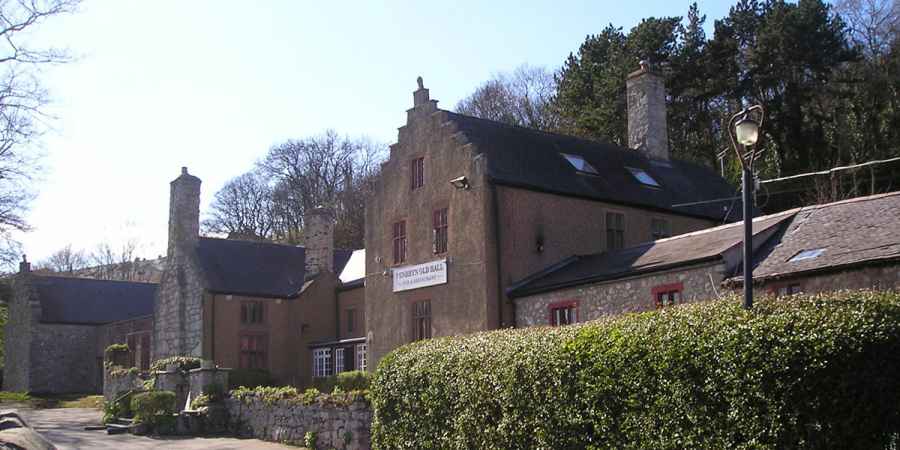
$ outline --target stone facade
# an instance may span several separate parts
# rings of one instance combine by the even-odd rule
[[[182,175],[170,183],[169,231],[168,250],[165,269],[161,279],[159,293],[154,315],[153,360],[174,356],[193,356],[200,357],[202,352],[202,308],[204,288],[202,275],[196,257],[195,250],[199,236],[199,225],[200,179],[189,174],[186,168],[182,168]]]
[[[448,119],[446,112],[437,109],[437,102],[429,99],[427,89],[421,88],[414,93],[414,107],[407,111],[407,124],[399,129],[398,142],[390,147],[390,159],[382,165],[382,174],[366,206],[366,273],[365,290],[365,313],[370,371],[384,354],[413,340],[412,309],[415,301],[430,300],[432,336],[442,336],[475,332],[496,327],[496,310],[498,290],[494,249],[486,231],[493,228],[489,214],[491,191],[486,175],[486,158],[478,158],[474,148]],[[395,267],[428,262],[446,257],[450,259],[446,284],[397,293],[393,292],[390,271]],[[439,208],[448,208],[448,253],[435,256],[432,245],[432,212]],[[392,253],[392,225],[401,220],[405,221],[407,240],[406,261],[395,265]],[[410,165],[413,159],[424,157],[424,185],[411,191]],[[467,176],[469,189],[453,189],[448,181],[461,176]]]
[[[97,327],[88,325],[54,324],[41,323],[41,306],[35,290],[31,286],[32,274],[26,271],[15,276],[13,283],[13,296],[9,305],[9,318],[5,332],[5,355],[6,359],[3,390],[42,393],[85,393],[100,392],[102,385],[102,358],[95,353],[98,339]]]
[[[549,325],[551,305],[575,302],[577,321],[582,322],[599,318],[603,316],[652,310],[656,308],[653,289],[659,286],[678,285],[682,288],[682,302],[692,302],[716,298],[719,293],[724,292],[719,286],[725,275],[725,263],[718,262],[712,264],[708,263],[601,283],[589,284],[524,297],[516,299],[516,317],[518,326],[534,326]]]
[[[8,319],[5,328],[4,352],[6,361],[4,369],[3,390],[7,391],[24,392],[30,391],[31,358],[32,357],[31,346],[35,328],[41,315],[40,303],[29,279],[30,275],[21,273],[12,278],[12,289],[13,295],[8,304]]]
[[[30,392],[65,393],[95,393],[102,391],[103,359],[94,353],[98,337],[98,327],[88,325],[48,324],[40,323],[34,326],[31,345]]]
[[[306,433],[310,431],[317,434],[317,448],[331,449],[362,450],[370,449],[370,430],[372,419],[372,411],[370,405],[359,400],[347,406],[319,404],[301,405],[288,401],[278,401],[273,404],[268,404],[261,400],[253,398],[244,402],[229,397],[226,403],[232,425],[243,437],[252,437],[269,441],[303,444]]]
[[[335,224],[331,210],[324,208],[315,208],[304,216],[303,236],[305,252],[305,269],[307,273],[333,272],[334,250],[334,228]]]
[[[113,375],[110,374],[109,370],[104,370],[103,390],[104,400],[109,403],[115,400],[120,395],[131,390],[143,388],[143,380],[137,373],[129,372]]]
[[[649,158],[669,160],[666,112],[666,93],[663,77],[651,70],[650,65],[642,61],[640,69],[630,74],[626,80],[627,92],[628,134],[628,144],[630,148],[644,152]]]
[[[842,289],[886,289],[900,290],[900,264],[894,262],[885,264],[874,264],[867,267],[859,267],[825,273],[792,276],[774,280],[766,280],[758,284],[754,288],[755,295],[760,295],[777,293],[779,288],[793,286],[798,286],[803,293],[815,293],[831,291]],[[738,287],[737,290],[742,292],[742,288]]]

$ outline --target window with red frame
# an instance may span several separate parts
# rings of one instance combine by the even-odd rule
[[[550,305],[549,310],[549,322],[551,326],[559,326],[571,324],[577,322],[577,302],[565,302],[567,303],[562,303]]]
[[[421,158],[416,158],[411,161],[411,189],[416,189],[424,186],[424,157],[419,157]]]
[[[682,303],[683,299],[682,300],[683,284],[681,283],[676,283],[672,284],[658,286],[652,289],[652,293],[654,300],[655,308],[661,308]]]
[[[240,335],[240,344],[239,367],[243,369],[267,369],[267,335]]]
[[[406,262],[407,248],[406,225],[405,221],[398,221],[393,224],[393,230],[392,234],[393,238],[393,260],[395,264]]]
[[[448,249],[448,208],[444,208],[433,211],[433,250],[434,254],[439,254],[446,253]]]

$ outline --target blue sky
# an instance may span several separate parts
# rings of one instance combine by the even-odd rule
[[[49,111],[58,118],[43,143],[44,169],[28,219],[36,230],[20,237],[31,260],[40,260],[67,244],[90,251],[101,241],[117,246],[126,239],[137,239],[141,257],[154,257],[165,252],[168,205],[168,184],[184,166],[203,180],[201,213],[224,182],[250,169],[269,147],[284,140],[317,134],[328,128],[353,136],[366,135],[388,144],[396,140],[396,128],[404,124],[419,74],[442,108],[449,108],[496,72],[508,71],[524,63],[556,69],[591,34],[611,23],[629,29],[646,16],[686,15],[690,1],[606,1],[540,2],[484,1],[438,2],[176,1],[86,0],[79,14],[55,19],[36,30],[32,40],[69,48],[78,61],[46,70],[43,78],[54,100]],[[713,20],[725,16],[732,2],[698,1],[710,34]]]

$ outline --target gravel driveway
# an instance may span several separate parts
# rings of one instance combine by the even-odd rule
[[[298,448],[251,439],[239,439],[227,437],[195,438],[184,438],[176,437],[154,438],[127,434],[107,435],[105,431],[85,431],[83,426],[100,424],[101,412],[97,410],[73,408],[65,409],[31,409],[23,408],[16,410],[32,427],[57,446],[60,450],[69,449],[120,449],[124,450],[137,449],[212,449],[216,450],[235,449],[262,450],[291,449],[295,450]]]

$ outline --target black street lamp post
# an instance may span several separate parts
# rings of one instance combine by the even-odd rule
[[[743,305],[745,309],[751,309],[753,301],[752,286],[752,242],[753,176],[752,172],[753,164],[762,150],[757,150],[756,146],[764,117],[764,110],[762,106],[756,105],[738,112],[730,119],[728,129],[729,136],[736,155],[741,163],[742,169],[743,218],[744,222],[743,257],[744,300]]]

